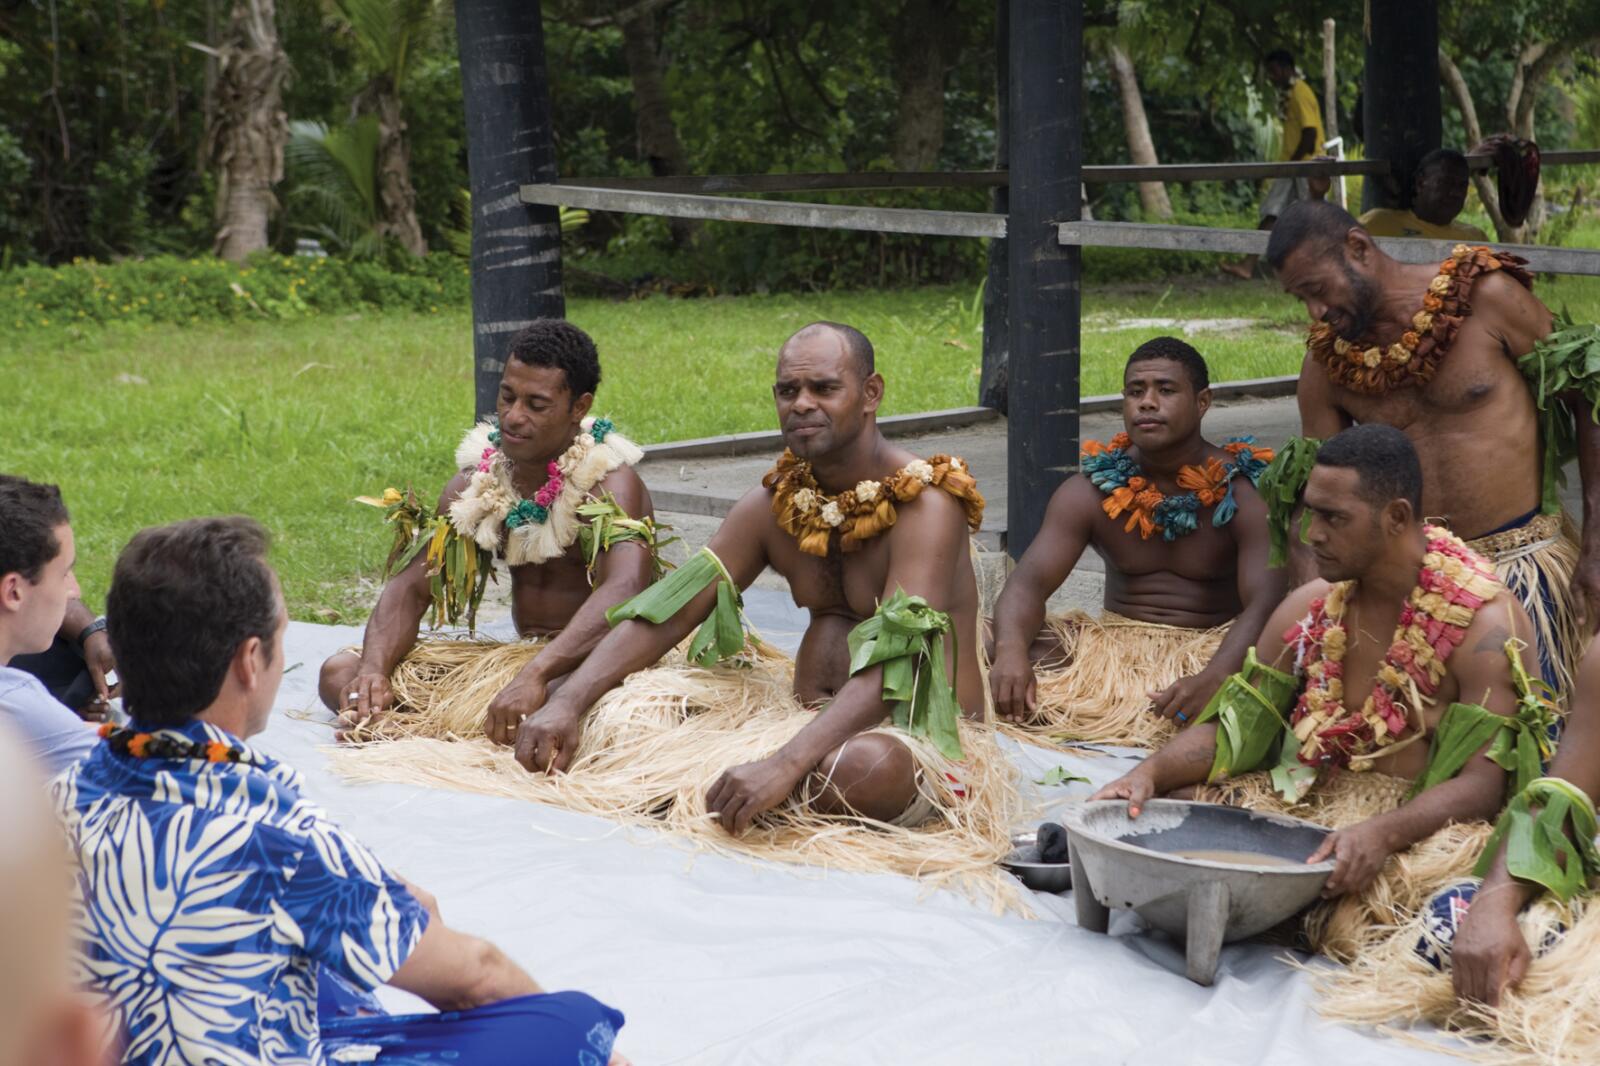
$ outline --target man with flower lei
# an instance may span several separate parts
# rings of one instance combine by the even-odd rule
[[[769,566],[786,579],[796,604],[812,614],[794,669],[796,697],[819,711],[771,756],[724,771],[707,792],[707,809],[729,833],[741,834],[757,817],[794,797],[822,814],[852,814],[910,829],[937,815],[937,806],[965,793],[955,776],[964,745],[983,741],[958,723],[962,716],[980,720],[985,706],[976,653],[978,595],[967,539],[981,524],[983,499],[961,459],[945,456],[921,459],[885,439],[875,423],[884,388],[868,338],[849,326],[820,322],[803,327],[781,347],[773,392],[787,450],[760,486],[739,500],[702,553],[612,614],[616,628],[521,728],[516,757],[531,772],[564,772],[576,754],[581,718],[599,697],[700,629],[689,649],[692,660],[708,664],[743,647],[737,596]]]
[[[1420,1020],[1462,1031],[1489,1060],[1572,1063],[1600,1061],[1600,1031],[1593,1022],[1600,1009],[1600,977],[1593,959],[1600,923],[1594,888],[1600,875],[1595,798],[1600,795],[1600,645],[1591,644],[1582,661],[1561,741],[1546,775],[1514,789],[1496,826],[1457,827],[1452,855],[1419,894],[1425,901],[1408,919],[1396,922],[1350,968],[1327,972],[1319,982],[1319,1013],[1356,1024],[1410,1024]]]
[[[1285,590],[1281,573],[1268,571],[1266,510],[1253,484],[1273,455],[1247,438],[1232,439],[1219,448],[1202,437],[1201,422],[1211,403],[1208,368],[1197,350],[1177,338],[1159,337],[1141,344],[1129,357],[1124,370],[1123,419],[1125,430],[1108,444],[1085,441],[1081,472],[1054,492],[1041,530],[1007,581],[995,607],[991,685],[1002,728],[1028,739],[1057,738],[1154,747],[1197,716],[1226,677],[1238,669]],[[1079,611],[1047,618],[1046,603],[1091,545],[1106,563],[1103,612],[1098,619]]]
[[[1442,527],[1427,525],[1419,518],[1422,474],[1415,451],[1399,431],[1374,424],[1344,431],[1322,446],[1304,492],[1311,518],[1307,535],[1321,575],[1292,592],[1271,618],[1245,667],[1220,689],[1195,728],[1186,731],[1094,797],[1126,799],[1134,817],[1147,799],[1219,781],[1223,787],[1199,793],[1309,817],[1336,829],[1307,861],[1335,861],[1324,895],[1359,894],[1377,878],[1388,857],[1415,845],[1452,823],[1491,819],[1501,808],[1509,778],[1518,788],[1539,776],[1552,709],[1527,679],[1516,634],[1529,631],[1525,613],[1494,577],[1488,563]]]
[[[1542,678],[1561,693],[1570,689],[1573,665],[1588,635],[1600,624],[1600,520],[1588,520],[1579,548],[1557,494],[1565,465],[1581,453],[1586,515],[1600,515],[1600,430],[1594,420],[1600,377],[1587,369],[1600,345],[1553,345],[1551,312],[1531,293],[1532,278],[1519,258],[1459,244],[1443,262],[1410,265],[1387,256],[1360,225],[1338,205],[1314,200],[1288,208],[1271,235],[1267,254],[1286,290],[1302,300],[1314,320],[1298,390],[1302,429],[1307,438],[1326,439],[1352,423],[1381,423],[1401,429],[1417,448],[1424,472],[1423,513],[1441,520],[1495,565],[1498,576],[1530,613]],[[1287,529],[1312,449],[1288,447],[1279,455],[1295,472],[1272,470],[1262,482],[1283,545],[1288,543]]]
[[[385,507],[398,532],[391,563],[413,554],[382,592],[359,650],[338,652],[323,664],[319,688],[323,701],[349,729],[395,706],[391,678],[397,666],[417,647],[419,625],[432,607],[435,625],[463,616],[470,623],[497,556],[510,566],[513,620],[520,635],[551,638],[488,706],[483,731],[492,742],[509,745],[522,718],[543,703],[547,689],[579,664],[607,631],[605,611],[645,588],[654,574],[652,511],[647,491],[632,466],[643,454],[605,420],[588,417],[601,376],[595,343],[580,328],[561,320],[541,318],[513,337],[499,389],[496,422],[475,426],[456,451],[459,473],[444,487],[434,516],[396,489],[370,503]],[[603,524],[635,536],[606,536],[604,545],[589,543]],[[605,502],[605,515],[591,515],[597,500]]]
[[[582,992],[548,994],[498,947],[446,925],[432,896],[400,877],[306,795],[302,774],[264,751],[253,738],[267,729],[285,670],[289,624],[279,580],[267,560],[268,534],[251,518],[198,518],[138,532],[117,559],[108,599],[109,633],[123,667],[126,725],[105,724],[93,749],[50,784],[72,858],[73,970],[82,990],[103,1007],[125,1066],[183,1063],[304,1064],[371,1060],[374,1045],[394,1062],[504,1062],[512,1049],[539,1048],[543,1062],[606,1062],[623,1015]],[[383,984],[419,996],[443,1013],[391,1015],[372,994]]]

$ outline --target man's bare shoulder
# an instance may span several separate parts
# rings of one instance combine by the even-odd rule
[[[610,471],[595,486],[594,495],[609,494],[625,512],[634,517],[654,517],[649,492],[642,479],[632,467],[624,465]]]
[[[436,510],[442,512],[446,511],[450,505],[456,501],[469,485],[474,471],[469,468],[464,468],[456,473],[444,487],[441,492]]]
[[[747,492],[734,503],[723,520],[721,529],[734,530],[747,535],[758,535],[767,529],[777,527],[772,508],[774,493],[764,486],[757,486]]]
[[[1333,587],[1332,583],[1320,578],[1314,578],[1289,591],[1278,610],[1282,612],[1292,613],[1298,617],[1308,612],[1313,602],[1326,596]]]
[[[1546,305],[1528,288],[1504,271],[1493,271],[1478,278],[1472,286],[1471,299],[1474,316],[1486,316],[1504,322],[1520,333],[1527,333],[1536,337],[1548,332],[1552,324],[1552,316]]]
[[[929,530],[947,528],[958,529],[964,533],[966,529],[966,512],[964,504],[952,494],[929,485],[913,498],[897,505],[896,529],[903,527]]]
[[[1499,594],[1478,608],[1463,637],[1461,646],[1476,652],[1491,652],[1503,655],[1506,643],[1512,640],[1519,640],[1532,646],[1534,635],[1531,622],[1520,604],[1509,590],[1502,590]]]
[[[1103,495],[1087,476],[1079,473],[1070,476],[1052,492],[1050,507],[1054,507],[1059,502],[1062,506],[1077,509],[1099,510]]]

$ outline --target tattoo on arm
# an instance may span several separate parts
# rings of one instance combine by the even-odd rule
[[[1511,637],[1510,631],[1504,626],[1495,626],[1489,628],[1474,646],[1473,650],[1474,654],[1485,653],[1503,653],[1507,642]]]

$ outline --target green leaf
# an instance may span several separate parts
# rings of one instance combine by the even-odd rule
[[[1416,778],[1406,799],[1410,799],[1429,788],[1454,778],[1476,753],[1515,722],[1513,718],[1494,714],[1480,705],[1456,702],[1450,705],[1431,738],[1427,764],[1423,774]]]
[[[1587,794],[1561,778],[1538,778],[1516,795],[1508,804],[1475,867],[1475,876],[1485,876],[1503,845],[1507,870],[1516,878],[1540,884],[1565,903],[1587,888],[1589,880],[1600,873],[1600,854],[1595,850],[1596,815],[1593,803]],[[1537,803],[1541,808],[1535,815],[1533,808]]]
[[[1218,723],[1216,751],[1208,780],[1214,781],[1226,776],[1235,776],[1261,767],[1273,756],[1274,746],[1280,742],[1294,751],[1298,746],[1291,735],[1287,736],[1287,714],[1298,688],[1298,680],[1259,662],[1250,648],[1243,668],[1224,681],[1195,721],[1195,725],[1214,720]],[[1263,687],[1258,687],[1246,678],[1252,678]]]
[[[691,662],[707,667],[740,653],[747,643],[741,615],[742,599],[729,574],[709,547],[704,547],[683,565],[632,598],[607,610],[606,620],[612,627],[625,620],[638,619],[659,624],[673,617],[706,588],[720,579],[713,608],[691,639],[688,656]]]
[[[1045,772],[1043,777],[1035,780],[1036,784],[1046,786],[1060,786],[1072,783],[1091,783],[1089,778],[1071,774],[1064,766],[1056,766]]]
[[[1318,774],[1317,768],[1303,763],[1298,758],[1299,749],[1292,734],[1286,731],[1282,735],[1283,739],[1278,758],[1269,775],[1277,792],[1292,804],[1304,798],[1316,781]]]
[[[875,665],[882,665],[882,697],[891,704],[891,718],[896,727],[911,735],[927,737],[945,757],[958,760],[964,757],[959,738],[960,705],[946,670],[943,637],[951,631],[950,615],[932,608],[924,599],[898,590],[881,604],[873,616],[854,627],[847,638],[852,676]]]
[[[658,624],[674,616],[706,588],[726,573],[720,562],[707,546],[703,548],[670,574],[628,600],[609,609],[605,618],[612,627],[624,620],[641,619]]]
[[[1258,489],[1268,507],[1270,547],[1269,567],[1276,568],[1285,565],[1288,557],[1290,522],[1322,442],[1315,438],[1293,437],[1275,453],[1274,459],[1262,473],[1258,482]],[[1305,521],[1303,517],[1301,535],[1305,533]]]

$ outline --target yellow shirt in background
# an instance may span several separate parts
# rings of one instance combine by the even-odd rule
[[[1359,222],[1372,236],[1423,238],[1445,240],[1486,242],[1488,238],[1482,230],[1470,224],[1456,221],[1441,226],[1422,220],[1410,210],[1377,208],[1360,215]]]
[[[1302,139],[1302,130],[1308,128],[1315,130],[1315,137],[1312,154],[1320,154],[1325,137],[1317,100],[1310,86],[1302,78],[1294,78],[1286,92],[1285,107],[1283,123],[1283,140],[1280,157],[1281,162],[1291,160]]]

